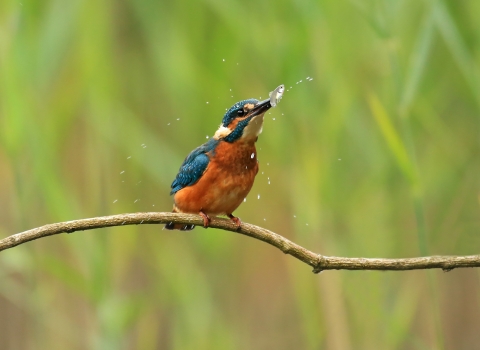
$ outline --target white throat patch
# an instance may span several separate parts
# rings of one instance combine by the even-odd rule
[[[250,122],[244,129],[241,139],[248,140],[252,139],[256,139],[263,129],[264,114],[260,114],[262,115],[255,116]]]

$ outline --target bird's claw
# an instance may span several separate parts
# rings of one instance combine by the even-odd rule
[[[227,214],[227,215],[232,221],[236,226],[237,227],[237,231],[241,227],[242,223],[241,219],[238,217],[236,217],[231,214]]]
[[[201,211],[198,213],[202,216],[204,224],[203,223],[204,228],[208,228],[211,221],[211,219],[207,214],[202,211]]]

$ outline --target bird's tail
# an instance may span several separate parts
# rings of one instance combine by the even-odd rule
[[[189,231],[194,229],[195,225],[191,224],[181,224],[172,222],[168,222],[170,223],[165,224],[164,229],[171,230]],[[176,213],[180,212],[174,207],[173,211],[172,212]]]
[[[191,224],[181,224],[170,222],[166,224],[165,223],[164,229],[171,230],[189,231],[194,229],[195,225]]]

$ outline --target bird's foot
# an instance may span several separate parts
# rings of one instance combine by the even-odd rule
[[[232,214],[227,214],[227,215],[237,227],[238,230],[241,227],[242,223],[241,219],[238,217],[236,217]]]
[[[207,214],[202,211],[199,212],[199,213],[202,217],[204,222],[203,226],[205,227],[203,228],[208,228],[211,221],[211,219]]]

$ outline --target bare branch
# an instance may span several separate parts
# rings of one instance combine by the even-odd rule
[[[480,267],[480,255],[462,256],[437,256],[396,259],[361,258],[330,257],[314,253],[273,232],[251,224],[243,223],[239,231],[230,220],[219,218],[212,218],[210,227],[239,233],[265,242],[298,259],[314,268],[313,272],[318,273],[324,270],[386,270],[394,271],[439,268],[448,271],[455,268],[474,267]],[[203,225],[203,219],[197,215],[172,213],[152,212],[148,213],[132,213],[76,220],[46,225],[10,236],[0,240],[0,251],[5,250],[30,241],[44,237],[62,233],[68,233],[99,228],[117,226],[147,224],[165,224],[171,222],[183,224],[194,224],[199,226]]]

